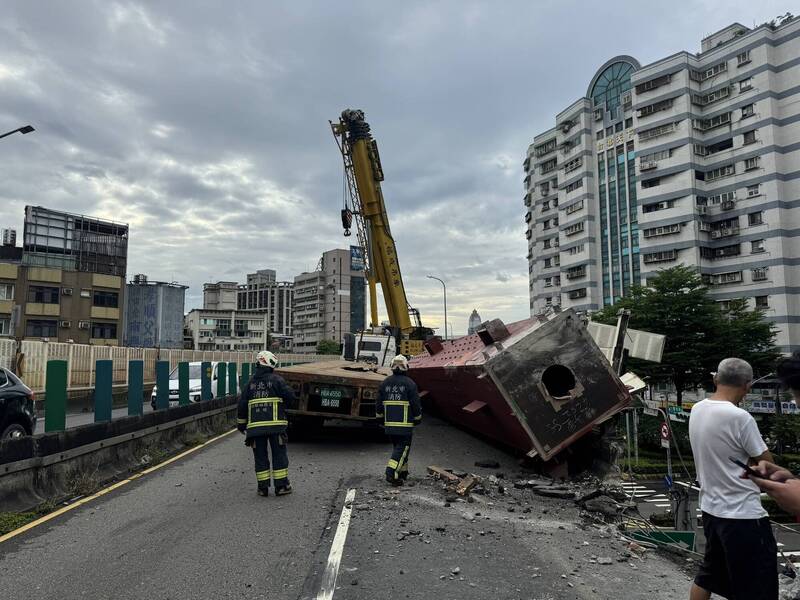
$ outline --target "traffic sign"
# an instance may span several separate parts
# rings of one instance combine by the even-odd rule
[[[655,408],[645,407],[644,407],[643,411],[645,415],[654,416],[658,416],[658,412]]]
[[[673,485],[673,478],[668,475],[664,476],[664,481],[666,488],[671,490]]]
[[[661,446],[664,448],[670,448],[670,432],[668,424],[666,422],[662,422],[661,429],[660,428],[661,436]]]

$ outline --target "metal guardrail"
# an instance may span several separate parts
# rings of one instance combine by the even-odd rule
[[[169,361],[171,370],[180,362],[216,362],[237,363],[237,372],[241,372],[241,365],[254,362],[254,352],[220,351],[201,351],[178,349],[163,349],[102,346],[27,340],[19,342],[8,338],[0,340],[0,366],[7,368],[17,367],[18,373],[28,386],[38,394],[46,388],[46,367],[48,360],[66,360],[68,365],[67,390],[72,391],[93,389],[96,381],[95,367],[98,360],[113,360],[113,386],[127,386],[128,364],[131,360],[144,360],[144,384],[152,386],[155,382],[155,363],[160,360]],[[277,354],[282,366],[304,363],[340,359],[335,355],[285,353]],[[21,358],[17,359],[17,344]]]

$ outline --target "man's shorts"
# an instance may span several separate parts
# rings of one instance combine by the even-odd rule
[[[756,519],[733,519],[716,517],[703,511],[702,516],[706,545],[704,558],[695,577],[695,584],[706,590],[730,600],[778,600],[778,588],[777,546],[768,518]]]

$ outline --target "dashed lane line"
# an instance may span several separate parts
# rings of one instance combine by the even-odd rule
[[[352,511],[352,506],[356,492],[356,488],[350,488],[347,493],[342,511],[330,551],[325,572],[323,575],[321,587],[315,600],[331,600],[334,594],[343,550],[347,535]]]
[[[146,475],[164,467],[188,455],[193,453],[210,444],[236,431],[236,429],[232,429],[201,444],[193,447],[152,467],[135,474],[130,477],[115,483],[91,495],[81,499],[69,505],[58,509],[4,535],[0,536],[0,544],[74,509],[111,492]]]

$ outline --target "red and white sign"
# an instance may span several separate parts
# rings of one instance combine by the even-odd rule
[[[661,435],[661,446],[664,448],[670,448],[670,431],[667,423],[663,421],[660,429]]]

